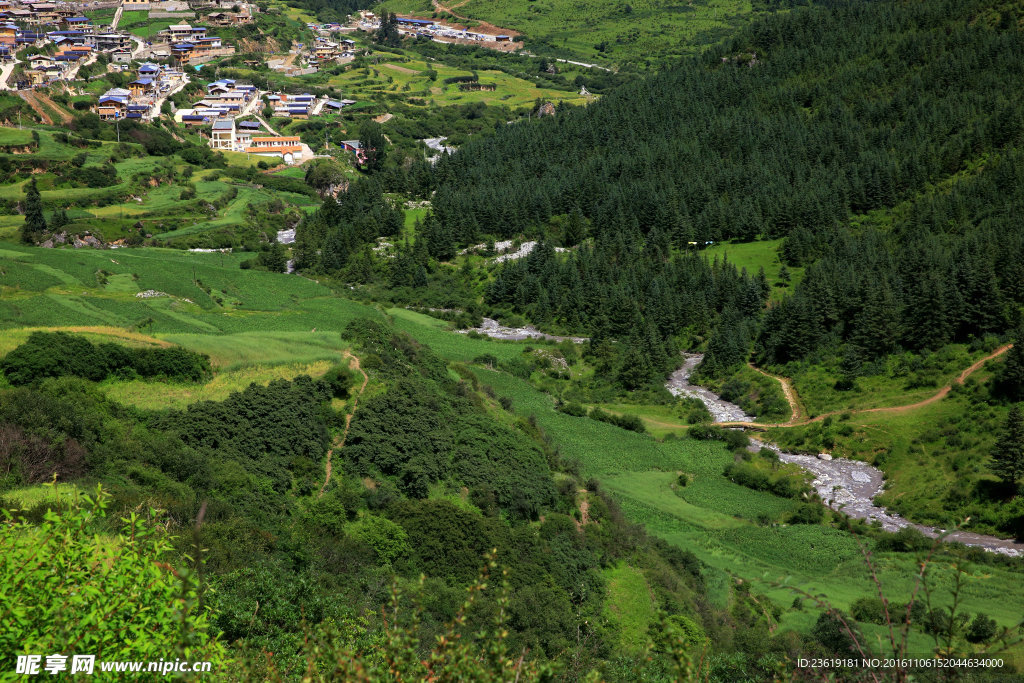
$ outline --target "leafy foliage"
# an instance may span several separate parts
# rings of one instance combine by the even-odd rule
[[[220,667],[226,658],[225,646],[214,637],[209,606],[203,604],[198,562],[180,561],[153,511],[129,514],[116,537],[103,534],[110,497],[99,487],[94,495],[66,500],[57,510],[47,510],[38,524],[19,519],[4,509],[0,533],[0,596],[5,627],[0,635],[0,646],[7,653],[90,653],[100,660],[156,660],[178,657],[193,660],[214,660]]]
[[[112,343],[94,344],[82,337],[62,332],[33,332],[25,343],[8,353],[0,363],[0,369],[12,385],[23,385],[37,382],[45,378],[71,376],[100,381],[110,376],[151,378],[155,377],[193,382],[198,382],[210,378],[212,371],[208,357],[181,347],[157,348],[131,348]]]

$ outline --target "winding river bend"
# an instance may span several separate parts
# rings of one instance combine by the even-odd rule
[[[885,530],[892,532],[907,527],[916,529],[925,535],[934,538],[944,534],[944,540],[957,542],[1013,557],[1024,557],[1024,543],[963,531],[950,532],[914,523],[875,504],[873,499],[884,490],[884,475],[880,470],[866,463],[822,454],[818,456],[787,453],[770,444],[751,439],[755,448],[766,447],[778,452],[780,461],[795,464],[808,471],[814,476],[813,486],[820,497],[831,508],[842,511],[851,517],[879,522]],[[746,414],[737,406],[723,399],[707,389],[691,384],[689,380],[692,372],[702,359],[701,354],[684,354],[684,364],[669,377],[666,387],[674,396],[684,395],[702,399],[716,422],[752,421],[752,417]]]

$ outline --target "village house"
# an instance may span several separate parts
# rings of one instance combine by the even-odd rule
[[[59,26],[67,30],[82,30],[83,32],[90,33],[94,31],[94,27],[91,25],[91,21],[87,17],[81,16],[76,16],[72,17],[67,17],[59,19]]]
[[[227,119],[214,121],[212,127],[209,145],[212,149],[233,151],[235,146],[235,125],[233,119]]]
[[[14,21],[26,23],[33,23],[31,21],[33,14],[31,10],[15,8],[5,11],[5,18]]]
[[[114,88],[109,90],[100,96],[96,112],[101,120],[114,120],[122,118],[127,114],[127,109],[131,96],[130,91],[120,88]]]
[[[198,40],[206,37],[208,29],[204,27],[193,27],[188,24],[177,24],[170,26],[160,33],[167,36],[171,42],[189,42]]]
[[[36,55],[31,55],[28,60],[30,67],[34,69],[42,70],[49,66],[55,65],[56,61],[53,56],[42,54],[38,54]]]
[[[253,23],[253,17],[246,8],[239,12],[215,12],[206,16],[206,21],[216,26],[229,27],[245,25]]]
[[[20,46],[30,45],[41,41],[45,39],[45,34],[37,32],[19,30],[16,40],[16,44]]]
[[[16,25],[7,23],[0,25],[0,44],[12,46],[16,45],[19,28]]]
[[[144,104],[128,104],[126,108],[126,118],[131,119],[150,119],[151,106]]]
[[[245,152],[259,156],[280,158],[287,164],[291,165],[302,159],[302,147],[298,136],[280,136],[276,137],[253,137],[251,145],[245,148]]]
[[[93,36],[93,42],[97,50],[105,52],[109,51],[131,49],[133,45],[131,38],[127,33],[100,33]]]
[[[145,97],[151,97],[157,95],[157,87],[153,78],[140,78],[130,83],[129,88],[132,99],[139,99]]]

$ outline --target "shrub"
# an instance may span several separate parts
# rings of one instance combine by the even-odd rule
[[[130,348],[111,343],[93,344],[82,337],[62,332],[51,333],[33,332],[27,341],[7,354],[0,363],[0,369],[12,385],[25,385],[50,377],[74,376],[98,382],[114,374],[124,376],[159,377],[197,382],[207,379],[212,375],[209,357],[180,347],[160,348]]]
[[[115,540],[99,533],[109,498],[99,487],[95,496],[70,499],[60,511],[48,510],[37,527],[23,521],[0,524],[0,601],[9,613],[0,636],[0,647],[6,652],[85,652],[104,660],[157,659],[184,650],[197,659],[219,661],[227,654],[221,644],[209,633],[210,608],[201,602],[198,574],[176,558],[170,539],[162,533],[159,520],[132,512],[124,519],[124,528]]]
[[[576,417],[587,417],[587,411],[585,407],[578,403],[572,402],[566,402],[558,406],[558,410],[565,414]]]
[[[608,423],[627,430],[642,433],[646,432],[646,428],[643,423],[638,417],[631,415],[615,415],[607,412],[595,406],[589,413],[589,418]]]
[[[983,613],[978,613],[971,622],[968,627],[966,635],[966,639],[970,642],[975,644],[987,642],[994,638],[997,632],[997,625],[995,621]]]
[[[794,513],[790,516],[789,521],[792,524],[817,524],[821,523],[824,517],[824,509],[822,505],[815,503],[805,503],[800,505]]]
[[[327,385],[333,397],[338,398],[344,398],[348,396],[351,388],[355,383],[356,379],[355,374],[349,367],[338,365],[333,367],[322,377],[322,381]]]

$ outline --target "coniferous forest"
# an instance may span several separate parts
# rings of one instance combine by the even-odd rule
[[[773,15],[708,53],[616,90],[585,109],[566,109],[542,120],[505,126],[437,163],[429,183],[419,165],[389,176],[386,182],[422,194],[437,190],[415,248],[392,268],[388,284],[426,287],[428,270],[482,239],[521,235],[542,240],[544,247],[501,268],[484,293],[486,303],[520,312],[532,320],[626,342],[645,369],[627,383],[652,381],[671,365],[673,339],[721,335],[710,349],[707,369],[735,366],[754,348],[761,363],[780,364],[848,343],[867,360],[901,348],[924,349],[1013,329],[1022,300],[1021,155],[1024,106],[1020,98],[1024,37],[1006,29],[1008,13],[991,17],[984,2],[846,3]],[[395,221],[359,210],[367,190],[353,190],[301,228],[303,263],[323,272],[336,272],[349,263],[353,279],[372,279],[358,245],[394,232]],[[756,272],[742,273],[727,263],[705,263],[694,247],[723,241],[783,238],[782,257],[789,267],[811,266],[794,296],[765,311],[770,285]],[[567,258],[555,257],[554,247],[577,247]]]

